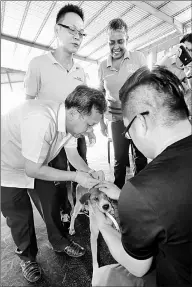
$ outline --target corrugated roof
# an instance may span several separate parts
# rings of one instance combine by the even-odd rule
[[[43,48],[49,49],[55,47],[54,27],[56,15],[60,8],[68,3],[72,3],[81,6],[85,15],[85,27],[88,34],[78,52],[78,56],[84,57],[88,60],[94,60],[99,61],[105,57],[108,52],[106,33],[105,33],[108,22],[113,18],[120,17],[127,23],[129,30],[129,47],[132,49],[138,49],[149,42],[155,41],[155,39],[172,33],[182,35],[177,28],[186,27],[190,26],[192,8],[191,1],[1,1],[1,22],[2,44],[1,48],[2,56],[2,66],[18,69],[26,70],[28,63],[33,57],[44,53]],[[85,67],[90,64],[85,63]]]

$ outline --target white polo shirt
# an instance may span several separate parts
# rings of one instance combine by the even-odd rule
[[[24,83],[25,91],[26,95],[43,100],[65,101],[66,97],[78,86],[86,83],[86,78],[85,73],[81,66],[75,63],[69,72],[54,58],[51,52],[44,55],[36,57],[32,59],[29,65],[28,70],[25,77]]]
[[[59,152],[63,146],[69,148],[77,148],[77,139],[70,134],[66,132],[66,122],[65,124],[66,115],[64,103],[60,103],[52,101],[30,100],[26,100],[23,104],[17,107],[2,117],[1,146],[1,185],[7,187],[30,188],[34,188],[34,179],[27,176],[24,169],[25,158],[26,159],[33,161],[31,162],[48,164]]]

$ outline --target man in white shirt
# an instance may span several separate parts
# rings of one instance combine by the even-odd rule
[[[79,49],[85,35],[84,28],[84,14],[81,8],[72,4],[67,4],[59,10],[56,17],[55,34],[57,41],[57,47],[54,51],[34,58],[30,63],[26,75],[24,84],[25,86],[25,92],[28,100],[37,98],[42,100],[65,101],[66,97],[79,85],[86,84],[86,77],[83,68],[78,64],[74,62],[73,56]],[[63,148],[51,164],[54,167],[65,171],[67,167],[67,157]],[[61,207],[64,213],[69,213],[69,205],[67,195],[67,193],[62,191],[67,189],[64,182],[57,183],[57,188],[60,189],[63,196],[61,199]],[[85,138],[84,136],[77,140],[77,149],[83,160],[87,162],[86,156],[87,150]],[[95,138],[94,134],[90,133],[89,135],[90,140]],[[71,170],[75,170],[74,168],[70,166]]]
[[[73,181],[78,183],[85,187],[90,188],[105,178],[103,172],[91,170],[79,155],[76,146],[76,140],[87,131],[92,131],[95,124],[99,123],[103,114],[106,110],[106,104],[105,99],[101,92],[83,85],[76,88],[67,98],[64,104],[52,101],[28,100],[22,105],[14,109],[2,117],[1,172],[1,200],[2,204],[1,209],[3,214],[7,219],[7,223],[11,230],[12,235],[17,248],[16,252],[22,260],[21,263],[23,274],[28,281],[33,282],[37,281],[41,276],[41,272],[36,260],[37,246],[33,218],[32,208],[28,194],[26,190],[36,188],[38,199],[38,208],[46,224],[48,236],[48,238],[55,251],[59,252],[63,252],[73,257],[83,256],[86,250],[68,238],[67,233],[63,228],[60,216],[60,199],[54,181]],[[48,165],[57,155],[64,146],[69,161],[78,171],[65,171],[54,168]]]

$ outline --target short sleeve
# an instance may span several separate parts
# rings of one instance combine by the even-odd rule
[[[22,145],[21,147],[22,151],[22,155],[27,159],[32,161],[36,163],[43,163],[47,158],[50,148],[51,143],[54,138],[54,127],[51,126],[51,123],[49,118],[43,115],[39,114],[35,114],[31,115],[26,116],[28,117],[23,118],[21,125],[21,141]]]
[[[35,97],[34,98],[38,95],[40,89],[41,83],[40,73],[37,61],[36,59],[32,59],[30,63],[29,64],[27,72],[24,80],[24,84],[25,94],[31,97]]]
[[[140,192],[129,182],[123,187],[120,197],[118,207],[120,221],[120,225],[122,233],[122,244],[126,252],[131,256],[136,259],[141,260],[147,259],[155,255],[157,250],[158,245],[158,238],[163,230],[163,229],[158,220],[158,218],[154,211],[148,204],[145,200]],[[145,192],[143,189],[143,193]]]
[[[70,136],[68,140],[66,142],[64,146],[64,148],[77,148],[77,138],[76,138],[72,136]]]

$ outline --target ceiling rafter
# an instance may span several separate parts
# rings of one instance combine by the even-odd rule
[[[106,5],[105,3],[98,12],[94,14],[92,18],[86,23],[85,28],[85,29],[99,16],[101,12],[102,12],[113,2],[111,1],[106,1]]]
[[[80,48],[82,49],[92,42],[94,40],[103,33],[104,33],[105,29],[106,31],[107,26],[105,26],[100,32],[93,37],[86,43]],[[123,16],[133,9],[135,6],[136,5],[132,5],[132,6],[128,8],[121,14],[120,14],[119,18],[123,17]]]
[[[80,8],[85,1],[80,1],[78,4],[78,5]]]
[[[54,49],[48,46],[47,46],[40,44],[29,41],[24,40],[24,39],[13,37],[9,35],[1,34],[1,39],[7,40],[8,41],[15,42],[19,44],[35,48],[48,51],[53,51]],[[98,63],[98,61],[93,59],[89,59],[88,57],[85,57],[75,54],[74,57],[76,59],[87,62]]]
[[[21,70],[14,69],[3,67],[1,67],[1,74],[6,74],[7,72],[10,73],[18,73],[25,74],[25,71]]]
[[[3,30],[4,18],[5,15],[6,1],[2,1],[1,8],[2,8],[1,11],[1,32]]]
[[[157,9],[148,4],[143,1],[132,1],[136,6],[145,11],[166,22],[170,24],[175,28],[182,34],[183,34],[183,24],[178,21],[172,17]]]
[[[45,17],[35,37],[33,41],[35,43],[44,27],[46,23],[49,18],[49,17],[53,10],[55,6],[57,1],[52,1],[52,3],[46,15],[45,16]],[[28,53],[28,55],[31,51],[32,47],[30,47]]]
[[[152,50],[154,49],[158,52],[165,50],[174,45],[179,43],[181,35],[177,33],[179,32],[177,31],[170,35],[166,35],[162,38],[156,40],[152,43],[151,43],[143,48],[139,49],[138,50],[146,55],[147,54]]]
[[[8,72],[6,72],[8,80],[9,86],[10,84],[11,91],[13,91],[13,88],[11,83],[10,76]]]
[[[27,1],[23,15],[19,29],[17,36],[18,39],[20,36],[25,22],[28,12],[31,2],[32,1]],[[14,53],[15,53],[17,47],[17,43],[15,43],[14,50],[13,54]]]

